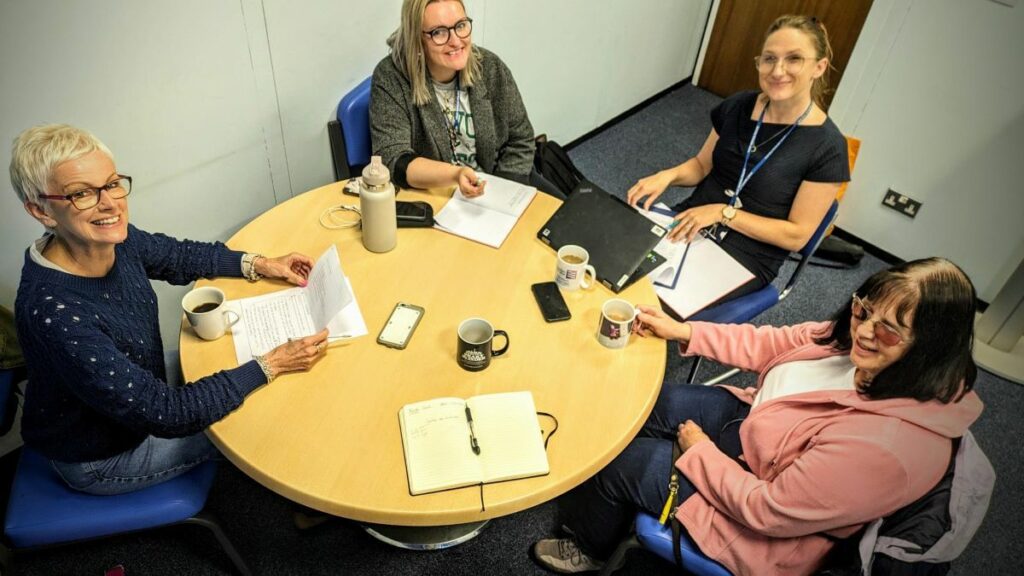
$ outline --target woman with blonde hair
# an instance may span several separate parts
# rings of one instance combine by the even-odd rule
[[[550,193],[554,192],[532,170],[535,147],[533,129],[512,74],[497,55],[474,44],[472,39],[473,19],[467,16],[462,0],[405,0],[402,5],[400,26],[388,40],[391,53],[378,64],[373,74],[370,110],[370,118],[373,153],[382,157],[396,183],[403,188],[427,188],[457,186],[468,198],[482,194],[485,187],[477,170],[540,187]]]
[[[55,124],[26,129],[14,141],[10,171],[12,186],[27,212],[47,230],[27,248],[15,305],[17,333],[29,369],[21,429],[25,444],[43,455],[70,488],[104,496],[138,490],[180,475],[218,453],[203,431],[241,405],[247,395],[282,373],[307,369],[324,353],[327,331],[287,343],[235,368],[221,371],[180,387],[167,384],[155,293],[149,281],[158,279],[178,286],[213,276],[244,277],[253,282],[265,277],[303,286],[314,262],[298,252],[274,258],[231,250],[223,244],[186,241],[144,231],[129,224],[128,196],[134,179],[117,171],[111,151],[92,134],[71,126]]]
[[[721,299],[726,300],[758,290],[773,280],[790,251],[799,250],[810,238],[826,214],[842,183],[850,179],[846,141],[838,128],[826,114],[824,100],[832,53],[825,24],[815,18],[801,15],[785,15],[775,20],[766,32],[761,52],[755,59],[760,90],[741,92],[724,99],[711,113],[713,128],[696,156],[679,165],[639,180],[628,192],[628,202],[649,208],[668,186],[696,186],[691,196],[675,207],[677,224],[668,237],[689,242],[702,230],[713,228],[720,246],[754,275],[753,279]]]

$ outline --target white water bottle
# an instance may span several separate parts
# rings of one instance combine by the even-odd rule
[[[360,206],[362,222],[362,242],[369,251],[380,253],[387,252],[395,247],[397,239],[397,227],[395,189],[391,182],[388,168],[382,164],[381,156],[372,156],[370,164],[365,167],[362,173],[362,181],[360,189]]]

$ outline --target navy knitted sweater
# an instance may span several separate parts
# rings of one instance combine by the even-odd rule
[[[181,387],[167,385],[156,300],[150,278],[182,286],[202,277],[241,276],[241,252],[231,251],[224,245],[177,240],[161,234],[150,234],[129,225],[127,240],[115,247],[115,265],[104,278],[85,278],[37,265],[27,253],[15,304],[17,331],[27,361],[28,375],[21,432],[25,443],[51,459],[66,462],[83,462],[107,458],[138,446],[146,436],[175,437],[195,434],[239,407],[246,395],[267,381],[255,360]]]

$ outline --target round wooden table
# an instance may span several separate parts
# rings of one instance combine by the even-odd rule
[[[208,430],[213,441],[232,463],[269,489],[306,506],[357,521],[396,526],[441,526],[476,522],[520,511],[557,497],[592,476],[621,452],[641,427],[655,403],[665,370],[666,348],[664,340],[634,337],[624,350],[607,350],[595,339],[602,302],[616,296],[602,286],[564,294],[573,317],[569,321],[545,324],[530,290],[531,284],[554,279],[555,253],[536,238],[536,233],[558,207],[559,201],[539,192],[500,250],[434,229],[399,229],[397,248],[385,254],[370,253],[362,246],[359,229],[327,230],[317,223],[322,210],[339,203],[359,204],[356,198],[343,195],[340,182],[304,193],[257,217],[229,240],[230,247],[274,256],[297,250],[315,259],[334,242],[370,333],[364,337],[331,347],[309,372],[286,374],[251,394],[241,407]],[[532,391],[537,410],[556,415],[560,426],[548,445],[549,475],[483,486],[486,511],[482,511],[478,486],[418,496],[410,496],[397,415],[404,404],[445,396],[461,397],[520,390]],[[455,360],[457,326],[464,318],[481,316],[510,334],[511,348],[483,371],[472,373],[459,368]],[[237,365],[230,335],[213,342],[201,341],[185,323],[180,334],[181,363],[186,382]],[[423,306],[426,311],[406,350],[396,350],[376,344],[377,335],[397,301]],[[196,284],[218,286],[233,300],[286,288],[281,282],[217,279]],[[634,303],[658,303],[652,285],[644,278],[617,296]],[[451,194],[403,191],[398,199],[429,201],[438,212]],[[550,432],[550,419],[539,419],[545,433]]]

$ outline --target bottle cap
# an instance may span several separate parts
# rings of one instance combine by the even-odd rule
[[[363,182],[367,185],[375,187],[385,185],[390,181],[390,174],[388,168],[382,163],[381,156],[371,156],[371,162],[364,169],[362,173]]]

